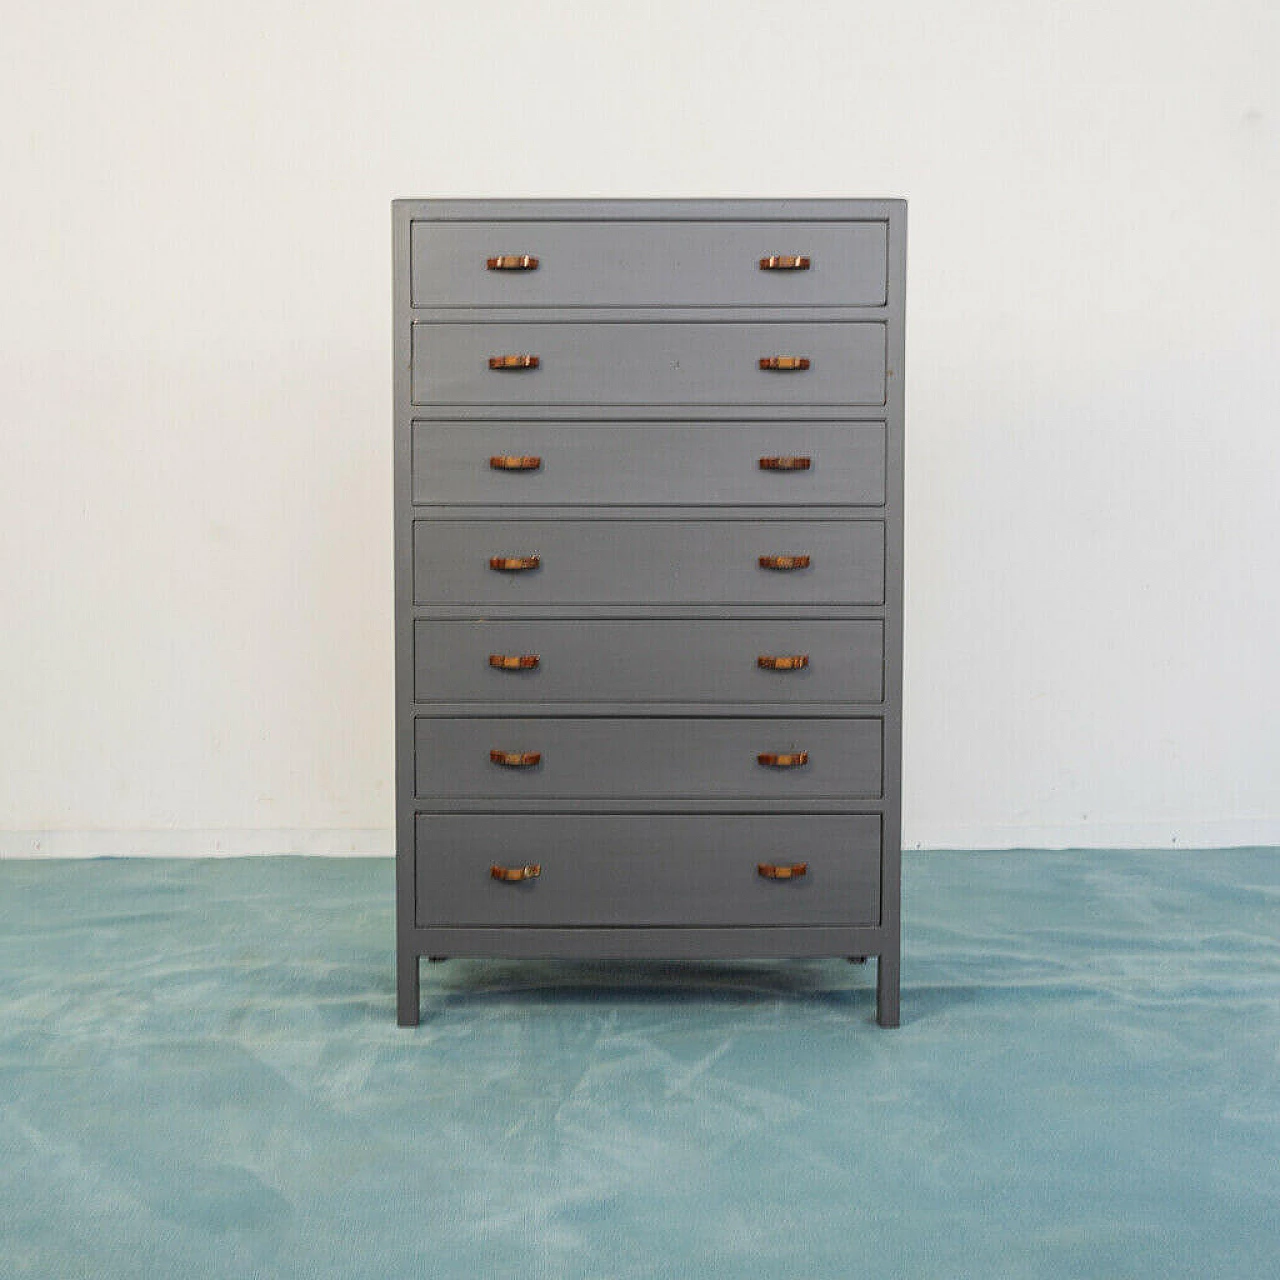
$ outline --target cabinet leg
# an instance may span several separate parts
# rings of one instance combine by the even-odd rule
[[[397,1024],[402,1027],[418,1026],[420,1018],[420,985],[419,958],[417,954],[399,951],[397,961]]]
[[[877,959],[877,1022],[881,1027],[890,1028],[898,1027],[900,1019],[900,958],[899,953],[896,948],[892,953],[881,953]]]

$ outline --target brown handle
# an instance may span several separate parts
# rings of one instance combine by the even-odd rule
[[[543,460],[539,456],[496,455],[489,457],[489,467],[494,470],[503,471],[532,471],[540,469]]]
[[[809,654],[797,654],[795,655],[760,655],[757,659],[757,666],[762,669],[778,671],[792,671],[807,668],[809,664]]]
[[[758,763],[762,766],[776,768],[793,768],[805,765],[808,761],[808,751],[800,751],[789,753],[760,753],[757,757]]]
[[[516,867],[504,867],[494,863],[490,870],[491,877],[497,880],[507,882],[519,882],[536,878],[541,874],[541,864],[528,864]]]
[[[537,569],[540,565],[540,555],[534,554],[525,556],[507,557],[496,556],[489,559],[489,568],[496,571],[511,572],[527,571]]]
[[[812,464],[811,458],[807,456],[774,456],[770,457],[760,457],[759,462],[759,469],[773,471],[806,471],[810,469]]]
[[[541,752],[514,752],[491,749],[489,755],[491,763],[512,768],[524,768],[536,766],[541,760]]]
[[[536,270],[539,264],[539,260],[536,256],[526,255],[497,255],[486,259],[486,266],[488,270],[521,271]]]
[[[759,368],[763,370],[784,371],[807,371],[810,367],[810,361],[808,357],[788,356],[759,357]]]
[[[783,571],[808,568],[811,562],[811,557],[807,554],[798,554],[794,555],[767,555],[758,557],[758,563],[761,568]]]
[[[759,259],[759,266],[761,270],[809,270],[811,263],[810,257],[805,256],[779,255],[773,255]]]
[[[492,370],[522,370],[537,369],[540,364],[540,357],[532,354],[506,354],[488,357],[488,367]]]
[[[538,668],[540,664],[539,655],[531,654],[506,655],[502,654],[490,654],[488,658],[488,665],[493,668],[505,671],[513,671],[530,670]]]
[[[757,868],[758,874],[765,878],[776,880],[788,880],[802,877],[807,874],[807,863],[781,864],[758,863]]]

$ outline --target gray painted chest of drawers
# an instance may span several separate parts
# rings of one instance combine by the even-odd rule
[[[903,201],[399,201],[393,202],[398,1016],[402,1026],[418,1022],[421,957],[747,958],[877,957],[877,1021],[891,1027],[899,1018],[904,274],[906,207]]]

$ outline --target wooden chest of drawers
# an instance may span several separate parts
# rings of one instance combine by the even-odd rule
[[[419,959],[463,956],[640,958],[877,957],[877,1021],[896,1026],[899,1002],[903,391],[904,201],[418,201],[394,202],[398,1017],[403,1026],[419,1021]]]

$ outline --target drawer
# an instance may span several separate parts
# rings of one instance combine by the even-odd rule
[[[687,322],[672,323],[551,321],[527,323],[415,323],[412,327],[412,388],[414,404],[519,406],[564,405],[876,405],[885,404],[886,332],[882,322],[769,323]],[[785,371],[760,369],[761,358],[807,359],[808,369]],[[537,367],[491,369],[488,361],[508,357],[537,358]]]
[[[451,621],[419,618],[414,623],[414,695],[419,702],[566,703],[876,703],[883,697],[884,625],[880,620],[570,620],[564,619]]]
[[[417,923],[421,926],[878,925],[880,910],[881,825],[879,815],[600,815],[544,814],[419,814],[416,820]],[[759,873],[759,865],[806,865],[804,875],[771,880]],[[537,876],[511,881],[494,879],[492,866],[508,869],[538,866]]]
[[[415,720],[415,773],[417,797],[429,800],[616,798],[630,800],[653,798],[798,800],[819,797],[879,797],[882,790],[882,722],[879,718],[543,717],[421,717]],[[759,761],[761,755],[780,757],[778,767]],[[495,762],[490,753],[500,752],[513,763]],[[804,761],[783,768],[785,760]]]
[[[418,603],[551,605],[588,604],[880,604],[884,597],[885,525],[880,520],[567,520],[417,520],[413,527],[414,598]],[[791,568],[761,567],[760,558],[791,557],[773,563],[796,565]],[[526,568],[493,568],[498,565],[530,565]]]
[[[726,305],[756,306],[885,305],[887,277],[887,222],[881,221],[827,220],[794,221],[606,220],[418,221],[411,223],[412,299],[416,306],[615,306]],[[784,255],[809,258],[805,269],[762,269],[760,260]],[[534,269],[525,261],[489,268],[490,258],[538,259]]]
[[[421,504],[526,506],[641,505],[883,505],[885,496],[886,439],[884,422],[806,422],[657,424],[415,421],[412,428],[412,501]]]

